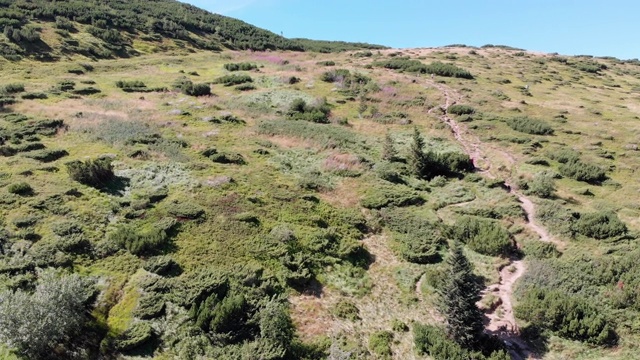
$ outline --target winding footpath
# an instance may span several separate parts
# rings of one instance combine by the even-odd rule
[[[550,242],[561,245],[559,241],[553,238],[547,230],[537,222],[535,215],[535,206],[529,198],[515,189],[510,183],[511,170],[515,164],[516,160],[511,154],[481,142],[478,137],[469,132],[466,126],[457,122],[447,114],[447,108],[461,101],[462,97],[455,91],[443,84],[437,83],[432,80],[427,80],[427,85],[440,91],[445,98],[445,104],[429,109],[428,114],[437,113],[438,118],[450,128],[454,137],[470,157],[481,175],[493,179],[500,175],[506,178],[505,186],[509,192],[518,198],[526,215],[528,228],[539,236],[541,241]],[[512,299],[514,283],[526,272],[525,262],[516,258],[510,258],[508,264],[499,269],[500,279],[498,283],[490,285],[483,291],[483,296],[491,294],[496,298],[495,305],[486,312],[487,320],[485,332],[498,336],[507,346],[513,359],[540,359],[520,336],[518,328],[513,311]],[[506,162],[507,166],[496,168],[486,155],[486,149],[490,149]]]

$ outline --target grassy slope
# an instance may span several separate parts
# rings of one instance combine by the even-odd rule
[[[320,170],[320,177],[332,185],[316,194],[327,207],[360,211],[359,200],[379,179],[363,164],[360,177],[340,177],[326,166],[339,155],[355,154],[377,163],[384,134],[390,130],[404,154],[412,130],[410,126],[377,122],[357,115],[358,102],[339,103],[344,98],[335,91],[335,85],[318,80],[325,68],[315,63],[322,60],[335,60],[339,66],[372,76],[383,91],[373,94],[368,106],[377,106],[381,113],[405,112],[435,147],[459,148],[448,130],[421,105],[405,106],[398,103],[424,95],[428,107],[444,102],[438,90],[424,85],[424,78],[364,67],[371,59],[353,57],[349,54],[327,55],[282,52],[267,55],[236,52],[217,54],[196,52],[190,55],[150,54],[139,58],[93,62],[95,70],[79,77],[66,72],[84,59],[48,64],[30,62],[2,63],[4,83],[22,82],[29,92],[45,92],[61,79],[94,80],[102,94],[77,98],[51,95],[47,100],[23,100],[9,109],[33,117],[62,118],[70,128],[42,141],[47,147],[66,149],[70,155],[49,165],[61,168],[56,174],[36,170],[43,165],[19,155],[0,159],[0,171],[6,174],[1,185],[27,180],[37,194],[2,208],[5,225],[15,232],[10,220],[29,211],[29,204],[76,187],[86,195],[67,204],[96,242],[113,226],[114,207],[152,185],[136,179],[123,197],[106,194],[70,181],[64,170],[64,161],[114,153],[118,169],[151,169],[152,174],[166,171],[165,181],[170,195],[149,214],[162,213],[173,198],[197,203],[207,210],[207,219],[199,224],[186,224],[174,241],[173,256],[187,274],[204,266],[254,262],[255,233],[264,233],[279,223],[291,223],[301,213],[321,216],[323,212],[292,199],[313,191],[300,189],[297,184],[310,170]],[[632,174],[640,165],[638,154],[625,148],[638,139],[638,66],[602,61],[611,67],[601,75],[588,74],[551,61],[541,66],[532,61],[549,56],[526,53],[524,57],[502,49],[479,50],[472,56],[466,48],[410,50],[403,52],[417,59],[450,61],[476,74],[476,81],[436,78],[467,95],[469,103],[483,113],[501,116],[526,115],[548,120],[556,131],[540,151],[563,145],[582,150],[584,158],[610,169],[607,175],[622,186],[591,186],[568,179],[558,180],[558,201],[580,212],[611,208],[635,231],[639,230],[638,185]],[[438,316],[433,311],[434,291],[425,283],[416,293],[415,286],[423,273],[435,267],[410,264],[398,257],[396,244],[387,230],[364,241],[375,261],[364,275],[339,267],[327,267],[318,277],[324,286],[320,297],[291,292],[292,314],[301,338],[311,342],[319,336],[343,337],[353,351],[366,352],[369,333],[391,329],[392,320],[438,322]],[[368,146],[329,149],[323,144],[293,136],[269,136],[257,134],[258,123],[279,119],[278,109],[262,104],[247,106],[257,93],[268,93],[283,105],[304,94],[312,98],[327,97],[334,119],[347,118],[349,126],[325,125],[360,135]],[[192,98],[175,92],[126,94],[115,87],[115,80],[142,80],[150,87],[168,86],[184,72],[197,72],[196,82],[209,81],[225,73],[223,63],[249,61],[260,65],[259,72],[251,72],[258,90],[245,93],[215,84],[212,97]],[[137,273],[144,260],[123,252],[103,260],[76,259],[75,268],[87,274],[103,276],[104,281],[124,293],[109,313],[108,323],[113,332],[123,331],[132,317]],[[454,202],[474,201],[464,206],[502,205],[515,202],[513,198],[480,182],[451,180],[442,188],[423,193],[428,203],[410,210],[431,219],[441,218],[449,224],[456,215],[455,206],[443,206],[438,198],[451,199],[462,191],[473,195]],[[96,140],[102,126],[115,120],[149,124],[166,138],[186,140],[188,148],[151,148],[149,160],[130,159],[127,154],[139,147]],[[513,168],[503,168],[505,174],[527,177],[546,168],[525,164],[527,146],[510,142],[509,138],[528,137],[487,116],[472,123],[474,132],[497,149],[507,150],[517,162]],[[548,358],[632,358],[636,336],[625,330],[619,350],[596,349],[554,337],[550,339]],[[213,164],[197,153],[211,145],[223,151],[243,154],[249,165],[243,166]],[[468,252],[478,271],[492,283],[503,260]],[[360,320],[355,322],[330,315],[334,305],[347,298],[360,309]],[[567,241],[566,256],[583,252],[605,253],[608,246],[591,241]],[[394,358],[413,357],[411,333],[395,333]],[[246,121],[246,125],[214,124],[201,120],[227,111]],[[62,218],[44,213],[33,229],[46,240],[51,236],[50,225]],[[261,218],[260,230],[244,227],[233,220],[237,214],[252,213]],[[517,232],[522,219],[510,218],[504,221],[520,242],[533,236]],[[616,154],[614,161],[597,156],[603,149]],[[566,123],[551,120],[562,111],[568,111]],[[595,196],[578,195],[574,190],[589,187]],[[517,87],[528,84],[532,96],[523,96]],[[491,94],[498,89],[512,100],[500,100]],[[293,75],[302,79],[297,85],[289,85],[286,80]],[[270,156],[252,152],[266,147]],[[233,177],[234,183],[224,184],[223,176]],[[499,84],[498,79],[510,79],[510,84]],[[6,285],[12,280],[4,276],[1,281]],[[175,109],[189,114],[176,116]],[[25,170],[34,170],[33,174],[21,175]]]

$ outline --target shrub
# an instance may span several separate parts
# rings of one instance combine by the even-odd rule
[[[143,345],[149,341],[155,336],[153,328],[147,323],[145,322],[139,322],[135,323],[122,334],[119,338],[114,341],[114,346],[116,350],[126,352],[137,348]]]
[[[29,152],[24,154],[23,156],[42,162],[52,162],[57,160],[68,155],[68,153],[66,150],[54,149],[43,149]]]
[[[85,88],[78,89],[71,91],[71,92],[76,95],[91,95],[99,93],[101,93],[101,90],[98,89],[93,87],[87,87]]]
[[[257,69],[257,65],[252,63],[244,62],[242,63],[230,63],[224,64],[224,68],[227,70],[232,72],[237,71],[248,71],[252,70]]]
[[[550,198],[554,196],[555,190],[555,185],[553,175],[546,172],[541,172],[536,174],[532,180],[527,184],[527,194],[532,194],[539,197],[544,198]]]
[[[24,196],[33,194],[33,189],[28,183],[24,182],[19,182],[21,183],[15,183],[8,186],[7,191],[12,194],[15,194]]]
[[[174,202],[169,206],[169,214],[178,218],[183,219],[194,220],[202,217],[205,213],[204,209],[197,205],[189,202]]]
[[[544,242],[540,241],[535,241],[526,243],[523,249],[526,256],[531,257],[537,259],[543,259],[556,258],[560,256],[561,254],[553,243]]]
[[[115,178],[115,175],[113,171],[112,161],[110,158],[102,157],[104,158],[93,159],[82,161],[78,161],[78,160],[66,163],[68,173],[72,180],[79,182],[83,184],[97,188],[103,187]]]
[[[536,326],[556,332],[559,336],[598,345],[615,345],[617,337],[613,327],[602,313],[600,309],[591,302],[574,294],[570,295],[563,292],[551,290],[545,290],[538,288],[529,289],[515,308],[516,316],[530,322]]]
[[[475,109],[473,107],[466,105],[451,105],[447,110],[448,114],[463,115],[469,115],[475,113]]]
[[[565,163],[564,163],[559,166],[559,172],[564,176],[566,176],[575,180],[595,184],[602,182],[607,179],[605,171],[596,165],[584,162],[580,160],[571,160]]]
[[[520,132],[528,134],[541,135],[552,135],[554,132],[553,128],[545,122],[540,120],[535,119],[526,117],[515,117],[507,120],[507,124],[513,129]]]
[[[501,256],[506,255],[513,250],[513,243],[509,234],[497,221],[469,216],[462,216],[454,225],[449,228],[448,232],[451,237],[467,245],[471,249],[479,253],[492,256]]]
[[[217,153],[209,156],[208,157],[211,161],[222,164],[228,164],[245,165],[246,161],[242,155],[237,153]]]
[[[14,94],[24,92],[25,90],[24,84],[18,83],[11,83],[0,87],[0,91],[1,93],[10,94]]]
[[[373,353],[384,358],[389,358],[392,354],[391,346],[393,339],[393,333],[386,331],[379,331],[374,333],[369,336],[369,347]]]
[[[25,100],[42,99],[46,99],[48,98],[47,94],[43,93],[39,93],[31,92],[30,93],[26,93],[22,95],[21,94],[21,98]]]
[[[49,358],[53,353],[57,354],[62,358],[69,358],[71,354],[65,354],[75,336],[80,334],[87,319],[85,315],[85,304],[93,290],[93,285],[76,275],[60,277],[52,271],[45,271],[40,274],[40,279],[32,295],[20,289],[14,292],[8,291],[0,293],[0,341],[16,349],[23,356],[34,359]]]
[[[333,149],[335,148],[359,150],[365,146],[365,141],[359,134],[352,132],[347,129],[329,125],[313,123],[304,121],[274,120],[262,122],[258,127],[257,132],[260,134],[272,136],[277,135],[291,136],[311,140],[318,143],[323,149]]]
[[[424,199],[416,192],[406,187],[395,185],[371,185],[361,201],[361,205],[366,208],[371,209],[380,209],[389,206],[401,206],[418,205],[424,203]]]
[[[359,320],[359,310],[354,303],[347,299],[340,299],[334,306],[331,310],[331,313],[335,316],[339,318],[348,320],[355,321]]]
[[[420,354],[425,354],[430,356],[436,360],[463,360],[471,358],[469,353],[459,345],[448,338],[444,331],[431,325],[423,325],[419,323],[414,323],[413,329],[414,343],[417,350]]]
[[[316,65],[323,66],[334,66],[337,64],[333,61],[330,60],[326,61],[320,61],[316,63]]]
[[[308,104],[302,99],[298,98],[292,102],[287,113],[287,117],[294,120],[302,120],[317,123],[329,123],[330,109],[323,100],[314,106]]]
[[[214,84],[222,84],[225,86],[230,86],[254,82],[250,75],[243,74],[234,74],[230,75],[223,76],[218,78],[213,81]]]
[[[422,264],[433,263],[440,260],[439,249],[445,242],[439,225],[429,221],[424,218],[404,209],[394,208],[390,208],[381,210],[380,215],[381,219],[381,223],[390,229],[394,233],[393,237],[400,244],[400,255],[406,260],[410,262]]]
[[[181,77],[174,82],[173,89],[180,90],[183,94],[191,96],[206,96],[211,95],[211,89],[209,85],[204,83],[200,84],[196,84],[191,81],[185,77]]]
[[[627,227],[618,217],[615,213],[608,211],[599,212],[583,214],[579,216],[578,220],[573,223],[572,228],[576,233],[589,237],[597,239],[603,239],[622,235],[627,232]]]
[[[236,85],[235,89],[241,91],[248,91],[255,90],[256,88],[256,86],[252,84],[242,84],[237,86]]]
[[[135,225],[124,225],[119,227],[108,235],[108,240],[125,249],[135,255],[142,255],[156,252],[168,244],[169,238],[164,229],[154,226],[146,226],[141,228]]]

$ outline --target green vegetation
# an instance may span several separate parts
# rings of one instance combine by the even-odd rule
[[[115,176],[113,170],[112,162],[110,158],[101,158],[83,161],[76,161],[65,163],[68,173],[72,180],[76,181],[82,184],[98,188],[104,186],[108,183],[113,180]]]
[[[553,128],[550,125],[543,121],[531,118],[525,117],[515,117],[507,120],[507,124],[513,129],[520,132],[528,134],[537,135],[552,135],[554,132]]]
[[[437,61],[430,64],[426,65],[417,60],[413,60],[409,58],[393,58],[393,59],[377,61],[373,64],[376,66],[406,72],[411,72],[423,74],[432,74],[445,77],[449,77],[469,79],[473,79],[473,75],[469,72],[452,64],[447,64]]]
[[[514,250],[513,242],[509,234],[498,222],[494,220],[468,216],[462,216],[449,230],[449,234],[452,238],[465,244],[471,249],[481,254],[492,256],[505,256]]]
[[[258,68],[256,64],[244,62],[245,63],[230,63],[224,64],[224,69],[225,69],[232,72],[235,71],[250,71]]]

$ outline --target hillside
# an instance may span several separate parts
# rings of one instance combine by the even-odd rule
[[[537,53],[501,46],[377,50],[369,45],[289,39],[175,2],[106,1],[92,2],[0,1],[2,23],[15,29],[40,28],[38,41],[3,42],[16,52],[0,60],[3,75],[0,94],[0,359],[385,359],[635,359],[638,341],[640,184],[634,176],[640,165],[640,61]],[[483,322],[478,344],[447,336],[444,320],[462,297],[473,300],[477,290]],[[110,51],[103,56],[67,48],[66,38]],[[124,42],[115,47],[91,34],[118,28]],[[180,39],[161,31],[151,18],[185,31]]]
[[[29,1],[2,0],[0,4],[0,26],[3,30],[4,37],[0,36],[0,55],[13,61],[26,56],[46,62],[76,55],[81,55],[94,59],[137,56],[143,54],[170,51],[188,53],[196,49],[218,51],[225,49],[265,51],[269,50],[281,50],[331,52],[361,49],[383,49],[383,46],[357,43],[322,41],[303,39],[288,39],[233,18],[211,13],[193,6],[172,0],[107,0],[77,1],[73,0],[55,1],[41,0]]]

